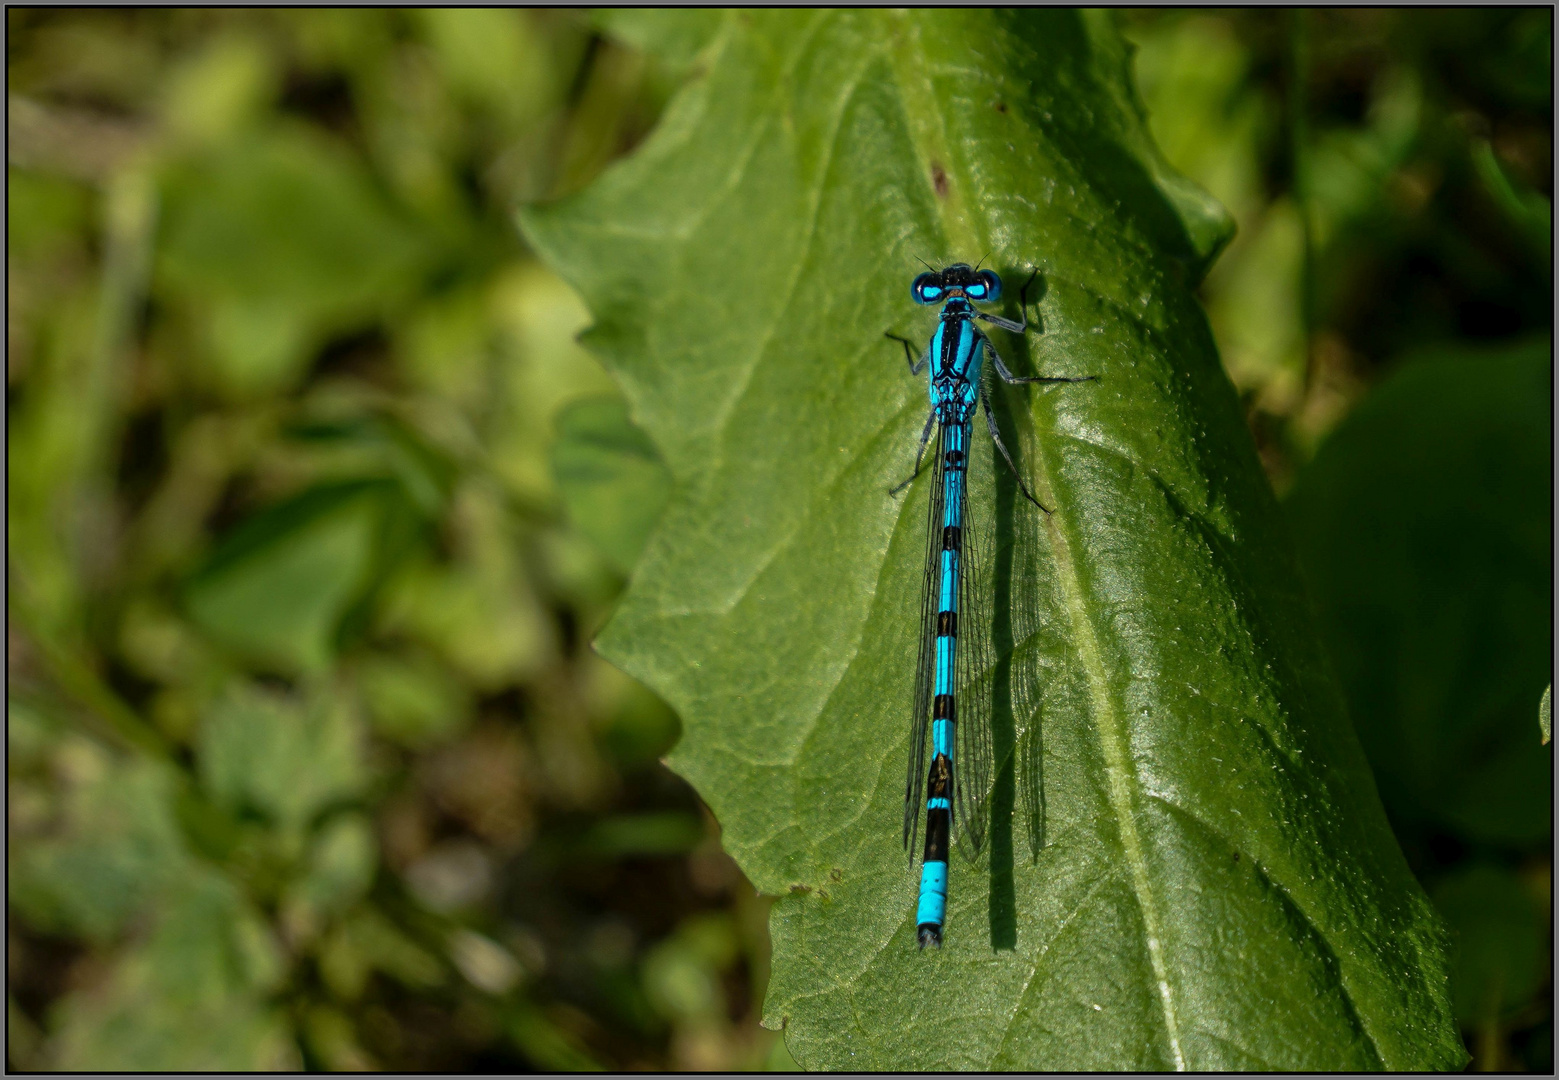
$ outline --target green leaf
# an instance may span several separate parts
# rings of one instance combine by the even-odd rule
[[[564,409],[556,420],[558,436],[552,451],[557,483],[571,522],[600,549],[615,569],[626,576],[631,572],[669,496],[670,478],[650,439],[630,420],[626,404],[620,397],[599,397],[579,401]]]
[[[412,990],[424,990],[438,984],[444,976],[444,969],[437,958],[409,938],[390,921],[371,907],[361,906],[341,921],[324,943],[319,960],[321,974],[331,991],[343,999],[352,1000],[361,995],[371,971],[382,970]]]
[[[542,608],[522,562],[521,540],[493,485],[471,485],[456,498],[452,519],[456,556],[451,565],[437,565],[430,559],[412,561],[386,590],[379,626],[386,635],[411,637],[441,655],[478,690],[494,691],[541,668],[554,649],[550,617]]]
[[[311,352],[331,335],[355,330],[394,308],[415,286],[429,256],[422,237],[385,204],[358,161],[313,130],[282,125],[271,131],[231,140],[169,168],[165,181],[166,219],[159,246],[160,290],[203,329],[208,349],[202,371],[223,392],[241,397],[284,389],[301,374]]]
[[[597,321],[585,339],[608,363],[675,478],[675,494],[599,647],[679,711],[686,735],[670,759],[720,818],[723,842],[758,888],[772,894],[773,975],[764,1012],[802,1066],[859,1069],[1455,1069],[1465,1060],[1446,990],[1444,931],[1397,849],[1313,631],[1277,509],[1189,284],[1208,248],[1183,199],[1164,191],[1125,78],[1125,50],[1104,15],[1034,11],[730,13],[649,142],[578,197],[521,218],[530,242],[585,296]],[[1014,855],[1010,757],[984,855],[954,867],[946,948],[915,949],[914,888],[898,835],[924,539],[925,482],[899,503],[886,490],[908,473],[927,400],[883,331],[931,333],[906,296],[917,258],[977,260],[984,253],[1013,286],[1038,265],[1044,286],[1027,339],[992,332],[1018,373],[1098,375],[1098,383],[1004,394],[996,410],[1017,433],[1019,462],[1055,513],[1034,545],[1011,543],[1013,599],[1033,624],[998,650],[1005,665],[1039,672],[1037,706],[1003,722],[1042,734],[1046,845],[1034,863]],[[1011,488],[1001,483],[996,528],[1017,535]]]
[[[219,642],[252,661],[290,673],[321,671],[331,663],[339,621],[373,581],[378,543],[389,503],[384,482],[350,482],[319,486],[256,515],[227,537],[188,585],[184,598],[192,619]]]
[[[1433,899],[1452,927],[1456,945],[1452,984],[1457,1014],[1464,1026],[1474,1028],[1496,1021],[1523,1007],[1539,987],[1548,963],[1546,918],[1517,875],[1504,868],[1473,863],[1435,886]]]
[[[698,818],[680,811],[666,811],[654,813],[603,818],[596,823],[580,841],[577,850],[581,853],[595,857],[616,858],[627,856],[662,856],[683,854],[695,847],[704,836],[703,824]]]
[[[1545,339],[1494,352],[1471,349],[1407,362],[1348,417],[1297,480],[1288,505],[1331,653],[1387,807],[1402,826],[1448,830],[1476,841],[1546,848],[1551,825],[1552,755],[1531,742],[1531,706],[1552,678],[1551,447],[1551,364],[1549,343]]]
[[[282,972],[280,952],[257,912],[253,911],[230,882],[208,871],[196,870],[159,908],[157,925],[147,941],[137,944],[116,964],[102,986],[69,995],[61,1005],[52,1068],[70,1071],[268,1071],[298,1067],[296,1050],[283,1018],[265,1004],[263,995],[274,989]]]
[[[1552,736],[1552,683],[1545,688],[1540,704],[1539,713],[1539,725],[1541,733],[1541,743],[1546,746],[1551,740]]]
[[[444,739],[461,729],[470,720],[471,706],[467,689],[444,668],[421,654],[405,655],[374,654],[364,658],[356,667],[357,680],[375,730],[389,739],[412,748],[419,748]]]
[[[177,823],[169,811],[174,780],[164,767],[142,760],[118,766],[96,745],[77,738],[68,740],[56,754],[56,769],[79,780],[66,794],[54,835],[35,843],[17,842],[10,867],[7,896],[15,909],[37,929],[56,934],[75,934],[97,942],[109,941],[190,868]]]
[[[290,896],[313,912],[332,912],[341,910],[359,899],[371,884],[377,865],[377,847],[371,822],[362,814],[348,813],[334,817],[322,827],[315,838],[309,855],[305,874],[294,886]]]
[[[201,726],[196,746],[201,780],[214,799],[231,810],[255,812],[293,832],[301,830],[322,809],[357,794],[363,781],[359,723],[342,701],[325,696],[306,704],[282,695],[236,684],[215,704]]]

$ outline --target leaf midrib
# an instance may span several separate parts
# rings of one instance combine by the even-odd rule
[[[1123,716],[1110,690],[1101,647],[1088,611],[1086,593],[1066,530],[1053,514],[1045,519],[1073,633],[1072,641],[1087,674],[1092,717],[1105,763],[1108,797],[1146,933],[1146,946],[1157,985],[1158,999],[1177,1072],[1187,1070],[1180,1042],[1178,1021],[1163,948],[1159,914],[1133,806],[1133,787],[1136,777],[1130,761],[1129,738]],[[933,121],[938,142],[946,145],[947,120],[934,93],[906,93],[902,95],[911,124],[910,141],[921,150],[922,176],[928,175],[930,159],[920,141]],[[914,48],[897,50],[896,70],[904,87],[904,75],[912,74],[921,87],[931,88],[930,64],[917,26],[907,37]],[[945,231],[974,239],[981,248],[989,240],[965,212],[949,213],[951,200],[936,199]],[[1035,438],[1035,459],[1043,490],[1055,499],[1049,460],[1041,439]],[[961,160],[953,160],[944,152],[940,156],[944,170],[960,172],[958,190],[973,190],[973,180]],[[919,126],[911,112],[911,102],[923,102]],[[1039,418],[1030,408],[1031,418],[1037,425]],[[961,211],[969,200],[958,199]],[[905,65],[913,65],[913,71],[906,74]]]

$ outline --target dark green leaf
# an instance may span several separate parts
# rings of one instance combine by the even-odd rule
[[[764,1013],[803,1066],[860,1069],[1453,1068],[1465,1061],[1446,992],[1443,930],[1397,849],[1310,625],[1279,515],[1189,285],[1212,249],[1213,213],[1157,163],[1126,80],[1126,50],[1104,16],[1035,11],[729,13],[655,136],[583,195],[523,218],[530,241],[585,295],[598,321],[586,339],[608,361],[675,478],[675,493],[600,648],[678,709],[686,735],[669,761],[696,785],[721,822],[723,842],[758,888],[773,894],[774,969]],[[917,258],[974,261],[984,253],[1013,287],[1037,265],[1044,285],[1028,339],[992,333],[1019,373],[1098,375],[1098,383],[1005,395],[997,408],[1016,429],[1020,463],[1054,513],[1036,546],[1011,545],[1013,594],[1034,625],[998,651],[1043,677],[1037,708],[1004,722],[1043,737],[1047,845],[1033,865],[1013,853],[1011,765],[998,784],[990,844],[976,863],[954,866],[947,948],[923,954],[914,948],[913,885],[898,838],[923,543],[924,483],[900,504],[886,490],[908,472],[927,404],[884,330],[930,335],[930,318],[906,299]],[[998,528],[1013,529],[1011,489],[998,485]]]
[[[1496,353],[1470,351],[1410,362],[1376,390],[1332,436],[1297,482],[1288,504],[1325,632],[1357,726],[1387,805],[1403,824],[1440,827],[1482,841],[1545,847],[1550,828],[1551,753],[1531,740],[1532,705],[1552,678],[1551,449],[1551,359],[1547,340]]]
[[[1463,868],[1434,888],[1433,899],[1452,927],[1456,943],[1452,985],[1457,1014],[1463,1025],[1473,1029],[1499,1019],[1524,1005],[1538,988],[1547,965],[1547,921],[1517,875],[1503,868],[1476,864]]]
[[[704,835],[704,827],[697,817],[678,811],[607,818],[596,823],[578,846],[581,851],[596,857],[615,858],[626,856],[660,856],[685,853],[697,845]]]

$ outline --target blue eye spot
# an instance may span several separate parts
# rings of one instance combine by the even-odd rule
[[[986,293],[986,286],[982,283],[974,283],[965,287],[965,293],[971,300],[981,300],[985,299]]]

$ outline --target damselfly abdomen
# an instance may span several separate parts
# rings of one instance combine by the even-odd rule
[[[981,320],[1019,335],[1027,330],[1026,292],[1038,271],[1020,289],[1021,320],[1013,321],[975,310],[973,304],[998,302],[1003,288],[997,273],[959,263],[915,277],[910,293],[918,305],[943,304],[938,325],[926,350],[915,360],[910,341],[891,333],[886,336],[902,343],[913,376],[929,368],[930,413],[920,437],[913,475],[891,491],[895,495],[918,477],[925,449],[935,429],[938,438],[929,503],[919,651],[904,810],[904,844],[913,856],[924,792],[925,836],[917,913],[918,945],[941,945],[948,889],[949,851],[954,832],[972,855],[984,844],[987,803],[995,764],[990,721],[992,678],[989,520],[983,523],[970,513],[971,468],[977,459],[971,444],[976,411],[983,406],[990,438],[1015,477],[1023,498],[1041,513],[1050,513],[1031,492],[1001,437],[984,379],[986,353],[1000,378],[1010,384],[1081,382],[1095,377],[1015,377],[975,321]]]

